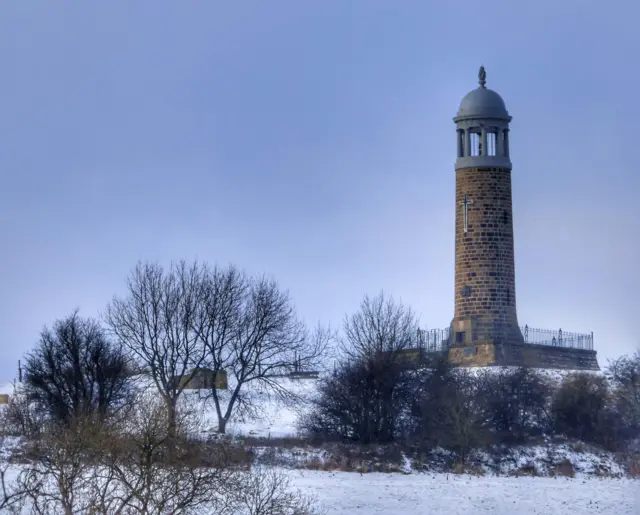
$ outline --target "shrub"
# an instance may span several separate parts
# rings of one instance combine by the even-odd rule
[[[424,372],[414,398],[412,432],[413,440],[422,446],[440,446],[455,451],[460,461],[464,464],[468,452],[473,448],[487,443],[487,433],[482,423],[482,413],[479,409],[479,381],[466,370],[454,369],[444,361],[437,361],[432,369]]]
[[[314,403],[312,410],[301,422],[300,426],[310,437],[328,440],[346,440],[364,443],[386,443],[394,441],[402,432],[402,422],[406,417],[411,396],[412,380],[411,374],[394,362],[370,360],[359,360],[342,364],[331,377],[326,378],[320,383],[318,399]]]
[[[523,443],[532,437],[540,435],[548,429],[550,424],[549,411],[550,402],[553,391],[551,384],[539,371],[527,368],[521,368],[514,370],[504,370],[487,373],[479,377],[479,388],[484,393],[480,398],[480,403],[486,427],[491,430],[495,443]]]
[[[24,378],[25,392],[28,400],[57,422],[69,422],[78,417],[90,416],[96,414],[104,418],[126,405],[129,397],[130,376],[127,364],[127,358],[120,347],[114,346],[108,339],[104,331],[96,321],[79,317],[77,311],[70,316],[55,323],[52,330],[45,328],[42,333],[36,349],[26,357]]]
[[[607,413],[607,407],[610,396],[609,385],[604,377],[585,373],[577,373],[566,376],[553,398],[551,409],[554,430],[569,437],[579,439],[587,442],[602,443],[603,439],[602,430],[605,426],[605,419],[610,419]]]

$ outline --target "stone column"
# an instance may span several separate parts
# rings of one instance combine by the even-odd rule
[[[471,135],[470,128],[469,130],[468,128],[464,130],[465,143],[464,147],[466,148],[464,150],[465,156],[471,156]]]
[[[458,130],[457,133],[457,157],[463,157],[463,143],[464,131],[462,130]]]
[[[509,129],[504,129],[504,155],[505,157],[509,157]]]
[[[481,151],[480,155],[485,156],[490,155],[488,154],[487,135],[487,131],[485,127],[482,127],[481,132],[481,147],[482,153]]]

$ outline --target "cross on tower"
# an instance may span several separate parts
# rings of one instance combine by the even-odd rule
[[[464,232],[464,234],[467,234],[468,230],[468,206],[472,204],[473,204],[474,201],[469,199],[467,193],[465,193],[464,198],[464,200],[460,202],[460,204],[463,208]]]

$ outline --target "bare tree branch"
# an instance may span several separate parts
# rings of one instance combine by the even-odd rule
[[[365,296],[358,312],[349,317],[345,317],[343,326],[344,330],[344,336],[341,340],[339,345],[342,352],[346,357],[358,360],[363,359],[380,361],[383,357],[388,361],[394,361],[399,351],[415,346],[417,336],[418,326],[417,318],[411,308],[403,305],[381,291],[376,297]]]
[[[293,393],[280,382],[279,378],[295,370],[309,370],[318,364],[330,337],[329,331],[318,330],[312,335],[297,317],[288,293],[280,289],[275,281],[263,277],[249,278],[234,267],[222,268],[216,267],[203,274],[202,296],[195,329],[199,340],[206,352],[205,365],[214,371],[227,370],[232,377],[231,389],[225,405],[218,391],[212,387],[211,396],[218,416],[219,432],[225,433],[227,423],[234,411],[251,411],[257,407],[246,387],[250,384],[269,391],[283,399],[290,399]]]
[[[128,295],[124,298],[114,298],[105,313],[105,319],[116,338],[131,354],[141,369],[148,373],[165,402],[169,413],[169,424],[174,427],[176,403],[187,382],[196,373],[204,358],[203,349],[199,344],[193,331],[198,305],[200,282],[200,268],[197,263],[189,266],[183,261],[172,265],[167,273],[159,264],[139,263],[127,281]]]

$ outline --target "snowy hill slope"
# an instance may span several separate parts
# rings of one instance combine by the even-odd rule
[[[252,413],[234,413],[227,426],[227,433],[231,435],[271,438],[297,437],[297,423],[300,417],[309,407],[309,403],[317,392],[317,379],[296,379],[282,378],[277,380],[280,386],[294,394],[299,400],[293,405],[288,405],[279,400],[278,396],[258,388],[250,382],[243,392],[257,409]],[[185,390],[180,405],[199,412],[203,433],[216,433],[218,421],[213,401],[207,397],[208,392],[204,390]],[[554,382],[559,382],[574,371],[548,370],[540,370],[544,375]],[[142,390],[156,391],[151,379],[140,376],[136,380],[137,387]],[[219,392],[222,410],[226,410],[226,405],[234,385],[233,379],[229,378],[229,390]],[[486,372],[495,373],[501,370],[509,370],[510,367],[501,368],[495,367],[478,367],[468,369],[473,375]],[[0,386],[0,393],[14,394],[14,385],[9,383]],[[603,372],[586,372],[596,376]]]

